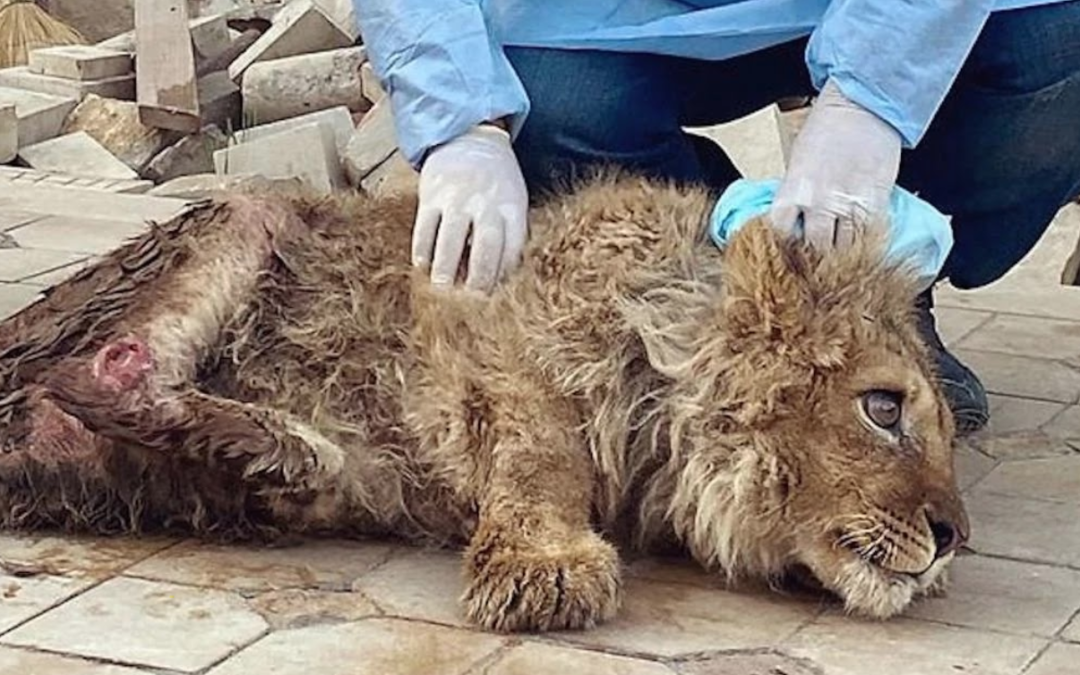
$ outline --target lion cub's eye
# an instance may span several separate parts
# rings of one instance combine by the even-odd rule
[[[862,401],[864,412],[872,423],[885,430],[893,430],[900,422],[902,415],[902,406],[900,394],[894,392],[877,390],[866,393]]]

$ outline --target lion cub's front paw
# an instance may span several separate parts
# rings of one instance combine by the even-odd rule
[[[490,548],[474,547],[469,559],[469,584],[462,598],[469,618],[484,628],[501,632],[540,631],[590,628],[613,617],[619,609],[621,598],[619,559],[615,549],[597,535],[590,533],[569,541],[555,541],[536,544],[494,546]]]

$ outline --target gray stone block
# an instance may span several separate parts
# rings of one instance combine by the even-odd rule
[[[67,97],[79,100],[89,94],[95,94],[104,97],[132,101],[135,97],[135,75],[132,74],[98,80],[82,81],[32,73],[25,65],[0,70],[0,86],[18,88],[34,92]]]
[[[0,105],[9,104],[15,106],[18,129],[18,146],[23,147],[35,144],[59,135],[67,116],[75,107],[77,103],[76,99],[32,92],[16,88],[0,86]]]
[[[63,45],[32,50],[28,56],[27,68],[30,73],[81,81],[91,81],[130,75],[133,71],[133,60],[131,54],[113,51],[90,45]]]
[[[165,149],[150,162],[145,174],[158,183],[169,181],[179,177],[198,174],[213,173],[215,169],[213,156],[215,152],[227,147],[228,140],[218,127],[211,125],[198,134],[186,136],[172,146]]]
[[[11,104],[0,104],[0,163],[10,162],[18,155],[18,119],[15,106]]]
[[[254,126],[235,133],[235,140],[239,143],[245,143],[254,141],[312,123],[316,123],[329,129],[334,139],[336,148],[339,154],[344,151],[355,129],[349,110],[345,107],[341,106],[271,123]]]
[[[247,50],[229,66],[229,76],[238,83],[252,63],[323,50],[349,46],[355,41],[340,28],[318,7],[310,0],[293,0],[276,15],[270,28]]]
[[[361,81],[363,96],[372,103],[376,103],[385,96],[385,92],[370,62],[365,62],[361,68]]]
[[[76,132],[22,148],[19,153],[20,159],[31,168],[41,171],[48,171],[95,178],[125,179],[129,180],[138,179],[138,175],[129,167],[110,153],[104,147],[85,132]]]
[[[332,131],[323,125],[313,122],[255,140],[221,150],[214,154],[215,170],[218,175],[255,174],[270,178],[299,178],[317,191],[328,194],[343,184],[339,159]]]
[[[367,56],[364,47],[348,47],[254,63],[243,76],[243,102],[245,119],[266,123],[343,105],[353,112],[363,112],[371,106],[364,96],[360,70]]]
[[[136,103],[88,95],[68,116],[62,130],[64,134],[85,131],[106,149],[136,172],[141,173],[152,158],[176,140],[177,133],[147,126],[141,123]]]
[[[392,111],[388,98],[382,98],[367,114],[356,128],[346,147],[342,158],[347,177],[351,185],[359,185],[363,179],[393,154],[398,147]]]

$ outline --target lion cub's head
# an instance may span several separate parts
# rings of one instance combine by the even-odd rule
[[[668,406],[672,455],[663,496],[665,516],[701,563],[722,567],[730,574],[776,575],[803,566],[856,613],[885,618],[903,610],[915,596],[933,586],[970,531],[953,473],[953,423],[915,329],[913,307],[915,288],[905,270],[885,265],[875,243],[869,239],[848,250],[824,257],[796,242],[784,241],[760,220],[743,228],[716,263],[716,279],[658,291],[642,305],[651,308],[637,318],[653,366],[674,380]]]

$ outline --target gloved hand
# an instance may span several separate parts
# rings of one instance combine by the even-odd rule
[[[519,264],[527,236],[528,192],[507,131],[491,125],[479,125],[458,137],[432,150],[422,165],[419,182],[419,204],[413,232],[412,256],[414,265],[431,268],[431,282],[438,287],[453,286],[466,244],[470,246],[465,286],[470,289],[489,293],[501,278]]]
[[[797,234],[798,222],[802,216],[802,233],[811,244],[820,250],[851,244],[857,228],[887,217],[890,197],[898,176],[902,143],[901,136],[893,127],[872,113],[846,98],[831,81],[826,83],[793,146],[789,166],[778,190],[769,216],[773,224],[782,231]]]

